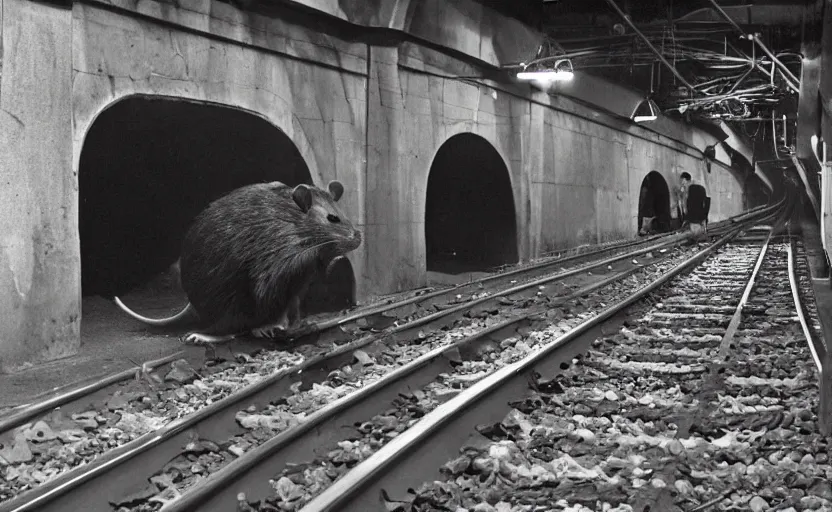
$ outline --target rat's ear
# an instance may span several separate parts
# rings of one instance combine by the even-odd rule
[[[332,180],[328,185],[328,190],[332,197],[336,203],[342,196],[344,191],[343,185],[337,180]]]
[[[309,211],[312,205],[312,195],[311,191],[307,185],[302,184],[297,186],[293,189],[292,196],[293,199],[300,209],[305,213]]]

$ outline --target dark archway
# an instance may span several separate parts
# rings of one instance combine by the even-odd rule
[[[647,174],[643,180],[639,190],[638,219],[637,231],[641,234],[647,234],[642,231],[643,221],[644,217],[654,217],[654,220],[648,233],[659,233],[671,230],[670,192],[666,179],[657,171],[652,171]]]
[[[290,185],[312,182],[308,167],[292,141],[273,125],[256,115],[228,107],[163,98],[132,97],[116,103],[100,114],[89,130],[80,156],[79,175],[80,200],[79,221],[81,244],[83,295],[124,295],[146,284],[168,268],[178,259],[182,239],[193,218],[212,201],[234,189],[252,183],[278,180]],[[344,296],[336,300],[353,303],[354,276],[339,275],[346,282],[332,283]],[[332,302],[330,291],[324,290],[323,297],[311,297],[309,303]],[[178,288],[178,276],[174,276],[161,288]],[[155,285],[153,293],[161,291]]]
[[[487,140],[475,135],[468,133],[454,136],[444,143],[437,153],[430,170],[427,189],[425,221],[427,270],[453,274],[470,271],[485,270],[504,264],[517,263],[518,257],[515,210],[509,171],[499,154]]]

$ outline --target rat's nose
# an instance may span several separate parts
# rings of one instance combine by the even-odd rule
[[[355,229],[353,234],[353,238],[357,241],[360,242],[362,241],[362,234],[360,230]]]

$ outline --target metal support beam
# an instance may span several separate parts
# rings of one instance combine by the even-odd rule
[[[692,94],[696,94],[696,90],[663,56],[650,42],[647,38],[633,23],[617,5],[614,0],[606,0],[607,2],[632,29],[667,68],[690,90]]]
[[[800,81],[766,46],[756,35],[746,33],[718,4],[716,0],[709,0],[716,10],[740,33],[756,43],[760,48],[780,69],[790,87],[799,92],[798,88]]]

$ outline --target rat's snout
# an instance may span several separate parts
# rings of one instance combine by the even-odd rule
[[[354,229],[353,236],[353,241],[354,239],[357,243],[361,243],[362,239],[362,234],[360,230],[356,229]]]

